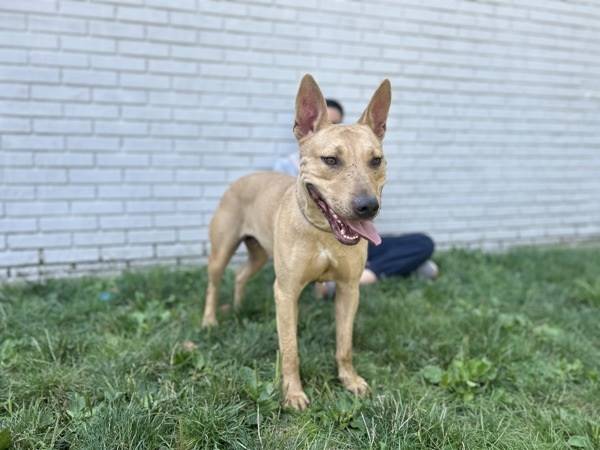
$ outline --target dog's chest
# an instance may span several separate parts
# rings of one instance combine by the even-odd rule
[[[332,278],[333,274],[339,266],[337,257],[331,250],[325,247],[321,247],[319,246],[316,253],[313,266],[315,274],[319,281],[323,280],[327,280]]]

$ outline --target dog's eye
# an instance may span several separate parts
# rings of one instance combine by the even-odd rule
[[[330,166],[334,166],[338,165],[338,159],[335,157],[321,157],[321,159],[326,165]]]
[[[375,157],[371,159],[370,163],[371,167],[376,168],[377,168],[381,165],[382,161],[382,158],[380,157]]]

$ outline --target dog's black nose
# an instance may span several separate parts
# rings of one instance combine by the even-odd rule
[[[371,218],[375,216],[379,208],[379,204],[377,198],[374,196],[358,196],[353,199],[352,203],[355,214],[359,217],[365,219]]]

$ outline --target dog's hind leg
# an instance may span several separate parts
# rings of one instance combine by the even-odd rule
[[[208,281],[202,325],[204,327],[217,325],[216,313],[218,304],[219,288],[223,273],[228,263],[240,242],[240,237],[238,234],[238,230],[232,229],[231,224],[236,222],[239,218],[233,217],[225,211],[220,210],[216,213],[211,224],[211,251],[208,263]]]
[[[235,282],[234,306],[236,310],[241,306],[247,281],[264,266],[268,259],[268,254],[255,238],[251,237],[243,239],[248,251],[248,261],[237,270]]]

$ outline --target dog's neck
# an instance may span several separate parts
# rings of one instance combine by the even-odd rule
[[[296,197],[299,208],[306,220],[315,227],[321,230],[330,232],[331,230],[329,223],[308,192],[305,182],[302,180],[302,176],[298,175],[296,182]]]

